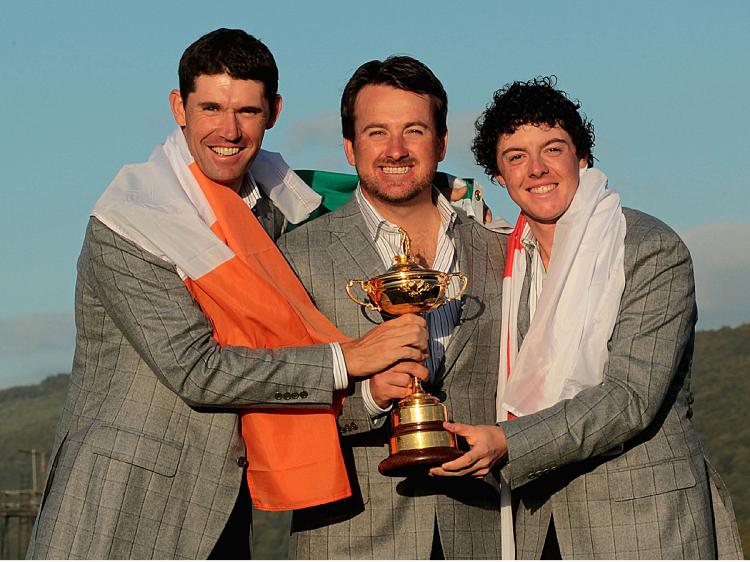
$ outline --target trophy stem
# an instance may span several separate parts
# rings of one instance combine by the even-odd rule
[[[423,393],[424,393],[422,386],[421,380],[413,376],[412,377],[412,394]]]

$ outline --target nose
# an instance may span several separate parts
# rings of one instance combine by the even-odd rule
[[[545,161],[541,154],[530,154],[529,165],[528,171],[530,176],[537,177],[544,175],[548,172],[548,168]]]
[[[222,114],[221,121],[217,131],[225,140],[232,142],[236,142],[240,140],[242,134],[236,113],[232,111],[227,111]]]
[[[391,159],[395,160],[399,160],[408,156],[408,150],[401,135],[393,135],[389,138],[386,150],[386,156]]]

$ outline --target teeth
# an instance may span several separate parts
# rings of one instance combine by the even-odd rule
[[[239,153],[241,149],[237,147],[222,147],[216,146],[218,147],[210,147],[212,151],[219,155],[226,156],[230,156],[235,155]]]
[[[383,166],[382,171],[387,174],[404,174],[408,172],[410,168],[408,166],[404,166],[402,167],[384,167]]]
[[[540,187],[531,188],[529,191],[533,193],[540,194],[542,194],[550,192],[556,188],[556,185],[552,184],[551,185],[539,186]]]

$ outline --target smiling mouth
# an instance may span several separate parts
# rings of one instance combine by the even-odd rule
[[[213,147],[209,147],[211,151],[218,155],[223,156],[233,156],[239,153],[243,149],[239,147],[227,147],[215,146]]]
[[[406,166],[392,167],[394,166],[387,167],[383,166],[381,169],[383,173],[388,174],[404,174],[408,172],[411,168],[410,166]]]
[[[545,194],[551,192],[557,188],[557,184],[546,184],[548,185],[539,186],[531,188],[528,191],[535,194]]]

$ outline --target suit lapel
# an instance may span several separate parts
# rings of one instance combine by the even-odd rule
[[[330,228],[332,235],[332,241],[327,251],[330,256],[334,266],[334,270],[348,279],[359,279],[366,280],[381,274],[386,270],[370,236],[361,214],[356,198],[352,197],[349,201],[331,216]]]
[[[482,312],[487,274],[487,264],[488,248],[485,240],[473,235],[474,225],[464,221],[472,220],[457,217],[454,231],[459,269],[468,279],[467,289],[461,299],[461,306],[458,324],[454,329],[445,352],[444,368],[441,378],[445,376],[450,370],[476,328],[478,319]]]

